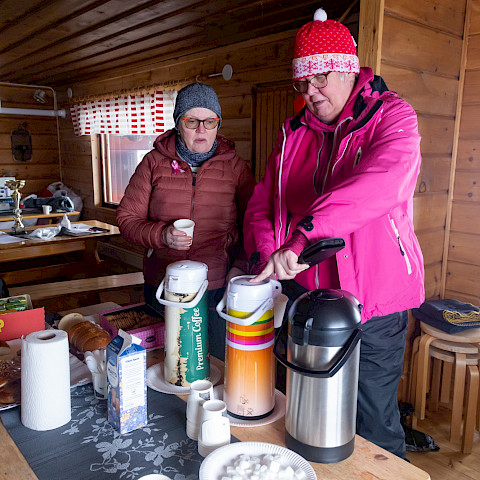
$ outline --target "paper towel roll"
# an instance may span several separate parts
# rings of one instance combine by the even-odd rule
[[[71,418],[70,378],[69,355],[69,346],[67,332],[58,330],[44,330],[29,334],[26,338],[22,338],[22,344],[21,359],[22,363],[21,386],[21,420],[24,426],[36,430],[43,431],[57,428],[69,422]]]

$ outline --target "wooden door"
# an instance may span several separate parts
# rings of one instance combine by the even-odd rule
[[[257,182],[264,176],[267,159],[273,149],[278,135],[278,131],[285,119],[294,115],[294,100],[299,94],[294,91],[291,82],[283,82],[276,84],[269,84],[259,85],[254,92],[255,106],[255,115],[254,119],[255,127],[253,130],[255,136],[253,144],[254,148],[252,166]]]

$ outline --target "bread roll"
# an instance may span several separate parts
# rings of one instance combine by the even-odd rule
[[[109,334],[100,326],[88,321],[84,321],[75,324],[70,327],[68,331],[69,342],[81,352],[91,351],[106,348],[111,339]]]

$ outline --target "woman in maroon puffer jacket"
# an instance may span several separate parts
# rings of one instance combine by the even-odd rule
[[[208,264],[209,335],[211,355],[224,359],[225,323],[216,315],[215,306],[223,295],[226,277],[243,274],[243,261],[245,257],[243,249],[242,228],[244,213],[255,184],[253,175],[246,162],[237,155],[234,143],[216,132],[221,124],[221,110],[215,90],[207,85],[194,82],[178,92],[174,113],[175,128],[158,137],[154,143],[154,149],[145,156],[132,176],[117,210],[117,221],[122,234],[127,240],[148,248],[144,259],[145,301],[157,308],[161,308],[155,298],[155,293],[168,265],[176,261],[188,259]],[[179,218],[189,218],[195,222],[193,238],[174,228],[172,223]]]

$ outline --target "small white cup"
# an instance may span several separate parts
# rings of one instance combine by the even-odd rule
[[[193,233],[195,225],[195,222],[189,219],[177,219],[173,224],[174,228],[178,230],[185,232],[187,236],[191,237],[193,240]]]
[[[226,414],[226,403],[221,400],[216,399],[206,401],[202,407],[202,421],[198,437],[198,451],[201,456],[205,457],[214,450],[222,446],[229,444],[231,439],[230,432],[230,422]]]
[[[186,430],[187,436],[193,440],[197,440],[202,418],[202,406],[205,402],[214,398],[213,393],[213,384],[208,380],[195,380],[190,386],[190,393],[187,400],[186,417],[187,421],[186,426]]]
[[[106,372],[92,372],[92,380],[94,391],[95,397],[99,399],[107,399],[107,385]]]
[[[282,324],[285,311],[287,303],[289,299],[285,294],[280,294],[274,298],[274,328],[280,328]]]
[[[50,205],[44,205],[42,206],[43,214],[49,215],[52,211],[52,206]]]

